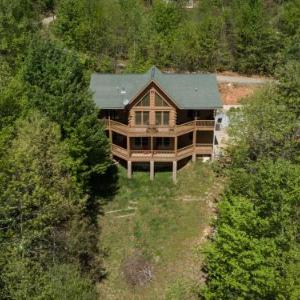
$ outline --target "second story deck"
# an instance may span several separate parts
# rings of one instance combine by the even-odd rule
[[[182,135],[186,134],[195,130],[202,131],[214,131],[215,121],[213,120],[197,120],[191,121],[178,125],[169,126],[146,125],[133,126],[124,124],[120,122],[113,120],[107,119],[103,119],[104,125],[107,130],[111,130],[115,132],[123,135],[132,137],[145,136],[166,136],[173,137]]]

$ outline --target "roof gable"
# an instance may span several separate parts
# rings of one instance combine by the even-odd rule
[[[154,88],[156,93],[157,93],[163,97],[163,99],[165,99],[168,105],[178,108],[178,106],[176,102],[172,99],[170,97],[162,88],[158,86],[156,82],[152,80],[147,85],[140,90],[138,94],[135,95],[129,103],[128,105],[131,107],[136,105],[141,99],[145,95],[150,92],[151,88]]]
[[[215,75],[209,74],[174,74],[162,73],[157,67],[153,67],[144,74],[93,74],[91,78],[90,88],[93,93],[93,98],[97,106],[104,109],[122,109],[144,91],[152,82],[168,96],[176,105],[179,109],[209,109],[222,107],[216,79]]]

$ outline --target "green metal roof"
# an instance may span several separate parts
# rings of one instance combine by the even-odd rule
[[[160,87],[175,103],[181,109],[209,109],[222,107],[222,104],[219,93],[215,75],[211,74],[175,74],[163,73],[157,67],[153,67],[144,74],[101,74],[97,73],[93,74],[91,78],[90,89],[93,94],[93,99],[98,107],[104,109],[122,109],[140,92],[149,85],[152,81]]]

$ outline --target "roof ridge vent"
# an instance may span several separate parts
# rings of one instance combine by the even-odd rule
[[[155,75],[155,66],[153,66],[151,70],[151,79],[154,79]]]

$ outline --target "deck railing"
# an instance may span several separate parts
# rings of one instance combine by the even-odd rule
[[[126,160],[127,158],[128,160],[128,153],[127,149],[124,148],[114,144],[112,144],[112,152],[113,154]]]
[[[135,159],[140,159],[146,161],[152,159],[170,159],[172,160],[177,159],[181,159],[188,156],[192,155],[193,153],[200,154],[211,154],[213,149],[213,144],[200,144],[192,145],[192,144],[176,150],[174,149],[153,149],[155,150],[147,149],[136,149],[128,150],[124,148],[114,144],[112,146],[112,152],[113,154],[126,160]]]
[[[203,129],[212,130],[214,129],[215,121],[213,120],[196,120],[173,126],[167,127],[165,126],[163,127],[153,125],[143,126],[136,126],[132,127],[114,120],[103,119],[104,124],[107,130],[113,130],[124,135],[133,134],[139,134],[139,133],[156,135],[154,134],[159,133],[167,134],[173,135],[181,135],[193,130],[194,129]],[[164,130],[160,132],[161,127]],[[166,128],[170,129],[166,132]]]
[[[195,121],[191,121],[189,122],[188,122],[181,124],[175,126],[174,129],[174,130],[177,135],[180,134],[185,133],[187,131],[194,129],[196,124]]]
[[[189,145],[176,149],[130,149],[127,149],[112,143],[112,154],[126,160],[135,159],[142,161],[146,161],[150,159],[166,160],[178,160],[189,156],[193,154],[212,154],[213,149],[213,145],[208,143],[198,143]],[[214,129],[214,120],[195,120],[182,124],[171,127],[169,132],[167,132],[168,136],[176,136],[184,134],[200,128],[210,130]],[[145,127],[143,133],[139,132],[140,127],[132,127],[113,120],[104,119],[103,121],[107,129],[115,131],[127,136],[131,134],[136,134],[136,136],[141,133],[143,137],[146,132]],[[156,136],[156,133],[160,131],[158,130],[153,134],[152,132],[151,136]],[[166,134],[165,130],[162,136]]]

